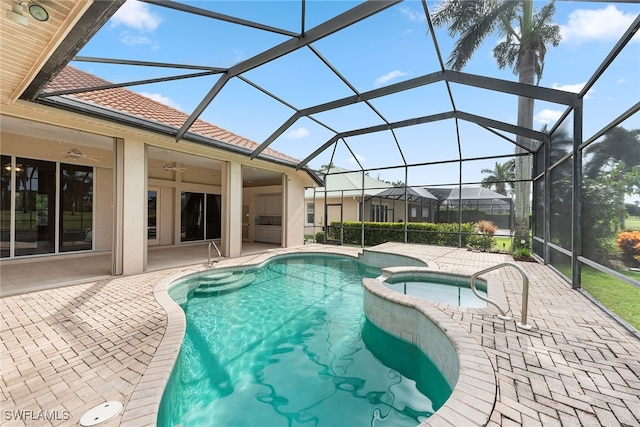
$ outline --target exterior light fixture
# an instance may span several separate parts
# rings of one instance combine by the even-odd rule
[[[25,1],[13,0],[11,10],[7,10],[6,14],[8,19],[20,24],[24,26],[28,26],[28,20],[24,13],[24,7],[28,6],[29,14],[38,21],[43,22],[47,21],[49,18],[49,13],[42,5],[35,3],[29,3]]]
[[[29,6],[29,12],[32,17],[38,21],[42,22],[46,22],[49,18],[49,15],[47,11],[42,5],[35,3],[31,3]]]

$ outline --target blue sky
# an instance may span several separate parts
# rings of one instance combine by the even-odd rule
[[[79,55],[228,67],[286,40],[287,36],[185,14],[135,1],[129,0],[86,46]],[[428,33],[421,1],[406,1],[313,44],[315,51],[332,64],[357,92],[362,92],[440,70],[431,37]],[[576,92],[581,89],[640,11],[640,4],[587,2],[558,2],[555,22],[561,25],[563,39],[559,47],[549,49],[541,86]],[[372,108],[360,104],[314,116],[327,127],[308,119],[301,119],[272,144],[273,148],[302,159],[338,132],[380,124],[379,113],[390,122],[453,110],[444,84],[433,84],[419,89],[371,101]],[[452,120],[395,130],[401,154],[390,131],[348,139],[350,151],[342,143],[336,148],[333,160],[337,166],[360,169],[355,159],[366,169],[404,163],[426,163],[457,158],[456,130]],[[296,108],[304,108],[355,93],[309,49],[302,49],[242,75]],[[239,79],[232,79],[203,113],[202,119],[261,143],[293,114],[293,110]],[[612,65],[585,99],[585,139],[640,100],[640,35]],[[193,1],[184,3],[295,32],[301,31],[301,1]],[[516,124],[516,97],[453,84],[452,91],[458,110]],[[219,77],[208,77],[135,87],[131,89],[190,114]],[[513,153],[513,144],[473,124],[460,122],[463,158]],[[76,66],[114,83],[183,73],[187,71],[73,62]],[[499,70],[490,52],[498,40],[494,38],[484,43],[463,71],[509,80],[518,80],[511,70]],[[409,184],[448,184],[458,182],[458,165],[416,167],[409,175]],[[310,0],[306,2],[306,30],[354,6],[358,2]],[[562,105],[537,102],[535,114],[535,128],[553,124],[565,109]],[[477,182],[483,178],[480,169],[493,166],[494,160],[465,164],[462,173],[464,182]],[[453,45],[444,28],[435,32],[445,61]],[[370,173],[386,180],[404,179],[404,170],[398,169]],[[331,148],[310,163],[313,168],[328,163],[333,152]],[[638,113],[623,125],[627,128],[640,128],[640,118]],[[430,12],[436,8],[436,2],[428,2]]]

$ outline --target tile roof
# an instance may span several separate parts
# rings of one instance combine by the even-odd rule
[[[151,121],[179,129],[188,118],[187,114],[164,104],[122,87],[114,88],[63,95],[63,96],[84,102],[90,103],[142,118]],[[52,81],[47,87],[46,92],[52,92],[109,85],[112,83],[71,66],[66,66]],[[260,144],[199,119],[194,122],[189,131],[229,144],[244,147],[250,150],[257,148]],[[277,151],[268,148],[263,151],[265,155],[289,162],[298,164],[299,160]]]

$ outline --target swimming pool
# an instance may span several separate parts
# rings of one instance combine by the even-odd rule
[[[181,303],[187,317],[187,331],[178,360],[164,394],[157,425],[210,426],[334,426],[339,425],[414,426],[437,410],[451,393],[450,387],[428,358],[413,345],[385,333],[367,320],[362,307],[362,277],[375,277],[379,273],[350,258],[315,254],[307,257],[295,256],[272,261],[253,271],[215,272],[188,279],[168,292]],[[191,288],[187,299],[180,294]]]
[[[487,306],[487,303],[476,296],[471,289],[469,279],[456,278],[450,275],[434,273],[431,273],[422,277],[414,277],[403,279],[395,279],[391,278],[382,282],[384,286],[397,292],[425,299],[435,303],[440,303],[469,308],[483,308]],[[487,298],[486,283],[478,283],[477,288],[478,292]]]

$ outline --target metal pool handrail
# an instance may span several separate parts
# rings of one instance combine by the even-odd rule
[[[522,310],[521,321],[516,323],[517,326],[528,331],[533,327],[527,324],[528,299],[529,285],[529,278],[525,270],[520,266],[511,262],[505,262],[487,268],[474,273],[471,277],[470,285],[473,292],[480,299],[497,307],[500,313],[497,317],[503,320],[511,320],[511,318],[506,314],[509,309],[505,310],[500,307],[496,302],[479,294],[476,289],[475,284],[477,277],[488,272],[504,267],[510,266],[516,268],[521,274],[523,278]]]
[[[221,253],[214,241],[210,241],[209,245],[208,246],[208,265],[211,266],[212,266],[213,262],[212,261],[212,256],[211,252],[212,246],[216,249],[218,256],[217,262],[219,263],[221,258]]]

